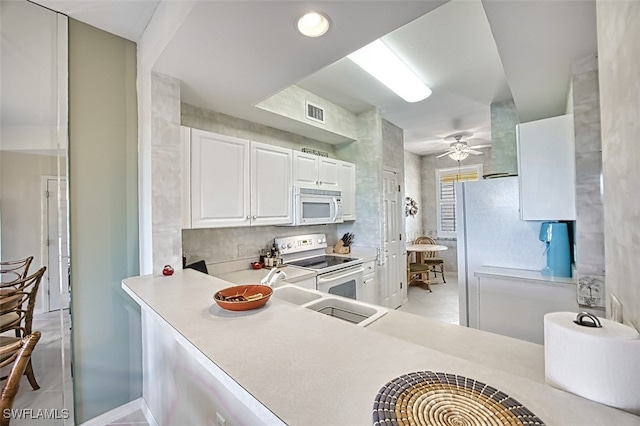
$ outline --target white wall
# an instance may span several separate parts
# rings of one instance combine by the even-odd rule
[[[410,197],[416,201],[418,205],[418,213],[414,216],[405,216],[406,236],[407,241],[412,241],[419,236],[423,235],[422,226],[422,217],[425,206],[422,199],[421,164],[421,157],[408,151],[404,151],[405,188],[405,196]]]

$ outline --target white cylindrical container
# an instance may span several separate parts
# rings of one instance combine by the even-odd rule
[[[600,318],[601,328],[591,327],[575,324],[577,313],[557,312],[544,315],[545,378],[548,384],[591,400],[640,415],[640,395],[637,390],[640,379],[640,336],[635,329],[616,322]],[[591,319],[585,318],[583,322],[590,323]]]

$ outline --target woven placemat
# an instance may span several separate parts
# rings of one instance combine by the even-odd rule
[[[396,378],[381,388],[376,397],[373,410],[373,425],[468,426],[536,425],[545,425],[542,421],[519,402],[502,392],[485,384],[469,378],[441,372],[422,371],[406,374]]]

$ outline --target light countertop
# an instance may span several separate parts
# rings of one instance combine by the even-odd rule
[[[237,284],[259,283],[271,270],[264,268],[256,270],[250,269],[245,269],[237,271],[229,272],[222,274],[215,274],[216,277],[229,282]],[[285,283],[294,283],[304,279],[313,278],[318,274],[314,271],[293,266],[286,265],[280,268],[286,275]]]
[[[360,258],[365,262],[369,261],[376,260],[377,256],[377,248],[367,247],[351,246],[351,252],[347,254],[341,254],[333,252],[333,247],[327,247],[326,253],[331,254],[337,256],[345,257]]]
[[[544,385],[543,351],[541,346],[476,330],[437,322],[410,314],[392,311],[365,329],[272,297],[264,308],[246,313],[230,313],[219,308],[211,297],[216,291],[229,286],[229,282],[191,270],[180,270],[170,277],[148,276],[130,278],[123,281],[123,288],[147,312],[167,323],[193,346],[193,350],[203,354],[288,425],[332,424],[353,425],[370,425],[373,405],[378,390],[389,381],[405,373],[427,370],[453,373],[481,381],[501,390],[522,403],[549,425],[639,425],[640,418]]]
[[[514,278],[520,280],[530,281],[547,284],[558,285],[575,285],[576,281],[576,277],[560,277],[544,275],[538,270],[526,270],[510,268],[487,266],[483,266],[473,273],[475,277],[483,277]]]

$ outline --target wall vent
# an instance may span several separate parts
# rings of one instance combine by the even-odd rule
[[[323,124],[325,123],[324,109],[307,101],[305,104],[305,114],[306,118]]]

